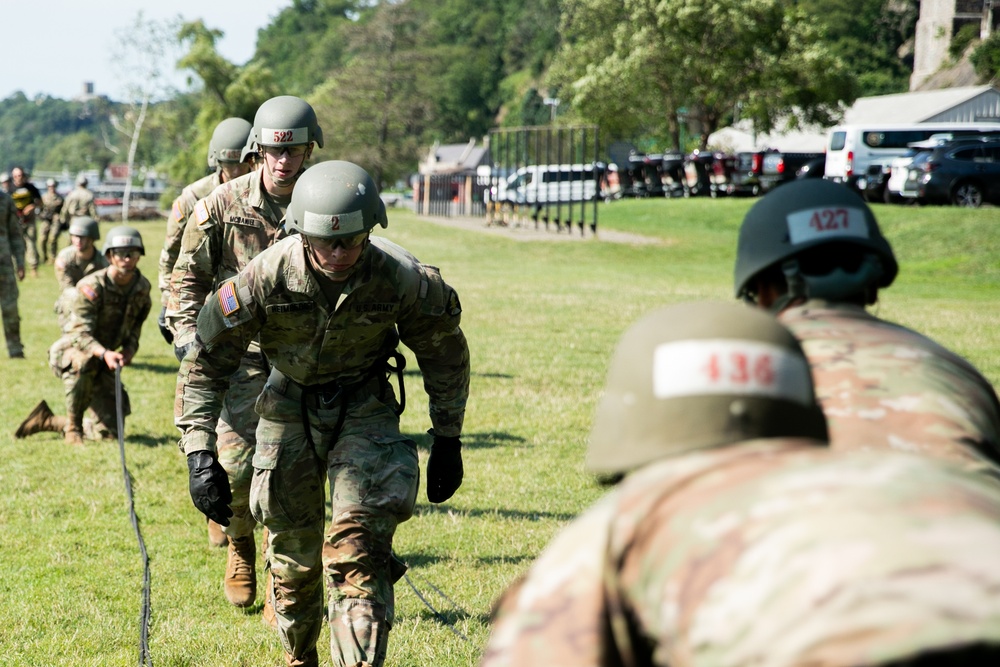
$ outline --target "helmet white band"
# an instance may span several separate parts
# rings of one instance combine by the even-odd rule
[[[652,371],[653,393],[656,398],[663,399],[689,396],[727,394],[783,399],[809,406],[813,404],[810,370],[804,358],[793,354],[783,348],[765,343],[731,339],[705,339],[680,341],[661,344],[655,348]]]

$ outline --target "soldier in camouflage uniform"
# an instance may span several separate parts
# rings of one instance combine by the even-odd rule
[[[205,197],[221,184],[247,174],[250,170],[250,163],[242,154],[251,130],[251,124],[244,119],[232,117],[221,121],[214,130],[209,146],[207,158],[208,167],[213,172],[186,186],[172,204],[163,247],[160,255],[158,283],[163,306],[158,321],[161,333],[168,343],[173,343],[173,334],[166,325],[165,313],[170,291],[170,279],[180,251],[184,229],[197,201]]]
[[[249,345],[256,339],[274,368],[256,406],[259,416],[250,507],[271,534],[267,557],[274,581],[269,591],[288,665],[317,665],[316,642],[323,622],[322,576],[325,572],[334,665],[382,666],[394,613],[393,584],[406,568],[390,555],[396,525],[413,515],[419,476],[416,444],[399,431],[400,406],[386,375],[402,368],[396,346],[400,340],[415,352],[429,397],[433,442],[427,468],[427,497],[432,502],[444,502],[458,489],[463,477],[460,437],[469,387],[469,352],[460,325],[461,308],[455,291],[444,282],[436,268],[422,264],[395,243],[369,235],[373,227],[388,224],[384,208],[371,177],[355,164],[333,160],[309,168],[298,182],[288,210],[287,226],[300,233],[285,238],[255,257],[234,279],[223,284],[206,304],[198,320],[198,343],[182,362],[177,387],[176,422],[183,433],[180,443],[189,460],[192,499],[203,512],[223,522],[227,513],[228,478],[214,460],[216,420],[230,376]],[[333,517],[324,537],[325,478],[329,479]]]
[[[991,384],[967,361],[921,334],[866,313],[865,307],[876,302],[879,289],[889,286],[899,271],[889,242],[884,238],[868,205],[849,189],[828,181],[809,179],[791,183],[765,196],[748,211],[740,231],[735,272],[736,295],[771,311],[800,339],[812,366],[817,392],[830,424],[831,446],[836,449],[888,448],[940,457],[995,475],[1000,469],[1000,403]]]
[[[69,224],[69,230],[71,245],[61,251],[55,259],[54,270],[61,292],[54,307],[60,327],[64,327],[69,315],[69,310],[77,292],[76,285],[84,277],[109,265],[105,256],[97,252],[95,242],[100,239],[99,223],[92,218],[85,216],[72,218]]]
[[[11,178],[13,186],[10,195],[14,202],[21,225],[21,230],[25,243],[25,261],[33,276],[37,276],[37,269],[39,262],[37,243],[37,234],[36,213],[41,207],[41,195],[37,188],[27,179],[27,175],[22,167],[14,167],[11,171]]]
[[[165,314],[166,324],[174,335],[175,353],[179,361],[194,342],[199,312],[212,291],[243,268],[249,260],[286,234],[281,223],[296,182],[316,143],[322,148],[323,136],[312,107],[298,97],[280,96],[264,102],[256,113],[250,135],[251,147],[263,152],[261,167],[248,174],[224,183],[196,204],[182,238],[180,254],[174,266]],[[255,522],[249,507],[255,432],[258,418],[253,407],[265,384],[269,367],[257,344],[252,344],[229,384],[224,411],[218,423],[218,460],[228,473],[233,496],[233,519],[225,529],[228,540],[227,566],[223,582],[225,596],[231,604],[241,607],[253,606],[256,596]],[[221,536],[219,527],[209,522],[209,543],[218,544]],[[264,620],[272,618],[267,607]]]
[[[61,211],[64,201],[56,189],[57,182],[51,178],[46,181],[47,191],[41,195],[42,208],[38,215],[42,222],[39,233],[41,260],[47,264],[50,260],[54,261],[58,253],[58,242],[61,231]]]
[[[992,561],[1000,543],[1000,490],[994,481],[939,461],[890,451],[836,452],[826,448],[826,424],[813,393],[808,363],[792,334],[763,312],[733,304],[686,304],[658,310],[630,328],[619,343],[595,420],[587,458],[588,468],[619,485],[554,538],[524,577],[502,597],[482,667],[519,667],[523,665],[718,667],[768,666],[989,665],[1000,660],[1000,572]]]
[[[116,369],[130,364],[138,349],[142,325],[151,310],[150,283],[138,270],[137,264],[144,251],[141,235],[133,227],[119,226],[109,231],[103,252],[110,265],[81,279],[77,284],[75,297],[70,306],[69,316],[63,328],[63,336],[49,349],[49,361],[54,373],[64,382],[67,417],[56,417],[43,400],[19,426],[15,436],[20,438],[42,431],[63,432],[67,444],[82,445],[84,435],[92,439],[117,438]],[[124,417],[130,414],[129,397],[122,388],[122,410]],[[97,419],[84,421],[84,414],[88,407]]]
[[[11,198],[4,192],[0,190],[0,313],[2,313],[3,329],[9,358],[23,358],[24,354],[20,334],[20,321],[18,307],[19,290],[17,282],[25,278],[25,248],[15,207]]]
[[[94,195],[87,187],[89,181],[84,174],[79,174],[76,180],[76,186],[65,198],[61,214],[61,220],[66,226],[73,217],[89,216],[95,220],[99,218],[94,199]]]

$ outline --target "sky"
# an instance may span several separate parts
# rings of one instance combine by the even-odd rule
[[[140,10],[145,21],[159,21],[180,16],[186,21],[202,19],[206,26],[225,33],[215,46],[223,57],[238,65],[245,64],[254,53],[258,30],[269,24],[273,17],[291,4],[291,0],[0,0],[0,23],[3,27],[4,66],[0,70],[0,99],[5,99],[18,90],[33,99],[41,94],[70,100],[83,92],[84,82],[93,82],[95,94],[104,95],[119,101],[125,97],[116,68],[112,63],[119,32],[134,24]],[[178,89],[185,90],[188,73],[176,70],[172,65],[165,69]]]

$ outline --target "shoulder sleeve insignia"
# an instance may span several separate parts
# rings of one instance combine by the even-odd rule
[[[78,289],[88,300],[92,302],[96,300],[98,295],[96,291],[93,286],[88,283],[84,283],[82,284],[78,284]]]
[[[197,220],[200,224],[204,224],[209,218],[209,213],[206,205],[204,201],[200,200],[196,205],[194,211]]]
[[[217,293],[221,309],[223,313],[227,317],[240,309],[240,303],[236,293],[234,281],[228,281],[221,286]]]
[[[173,204],[172,210],[173,218],[175,222],[182,222],[182,213],[179,201],[175,200]]]

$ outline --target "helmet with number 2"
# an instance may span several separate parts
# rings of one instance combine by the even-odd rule
[[[761,310],[734,303],[689,303],[662,308],[641,319],[622,336],[612,359],[605,388],[597,410],[587,455],[587,468],[600,475],[617,476],[656,460],[695,450],[709,449],[758,438],[810,438],[825,443],[828,439],[825,417],[815,397],[810,368],[797,339],[772,316]]]
[[[323,135],[314,110],[305,100],[294,96],[278,96],[265,101],[257,110],[249,139],[258,146],[279,146],[308,144],[314,142],[321,148],[323,144]]]
[[[384,204],[370,175],[361,167],[351,162],[334,160],[316,164],[305,171],[299,179],[293,192],[286,216],[286,225],[289,230],[295,230],[306,236],[330,239],[366,234],[377,225],[387,228],[388,222]]]
[[[891,247],[880,231],[872,211],[864,200],[846,186],[822,179],[802,179],[783,185],[764,196],[747,213],[740,228],[735,269],[735,290],[737,298],[745,298],[753,287],[752,282],[755,276],[772,266],[779,265],[812,248],[832,243],[856,245],[868,250],[873,267],[865,267],[856,275],[843,274],[843,281],[859,281],[883,288],[890,285],[898,272],[898,266]],[[813,287],[829,286],[836,278],[813,282]],[[814,293],[803,296],[825,296]]]

